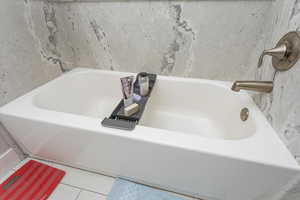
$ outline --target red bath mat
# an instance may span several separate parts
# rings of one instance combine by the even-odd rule
[[[65,174],[65,172],[61,170],[46,165],[33,160],[30,160],[23,166],[13,174],[0,185],[0,200],[43,200],[47,199],[61,180]]]

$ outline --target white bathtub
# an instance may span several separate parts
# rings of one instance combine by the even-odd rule
[[[152,94],[140,123],[133,131],[125,131],[102,127],[101,122],[103,118],[108,117],[121,98],[120,78],[128,73],[102,71],[98,70],[76,69],[42,86],[4,106],[0,110],[0,119],[25,152],[32,156],[61,163],[109,175],[124,177],[139,182],[198,197],[207,197],[211,199],[234,200],[249,200],[268,199],[270,195],[278,193],[281,188],[292,183],[299,172],[299,167],[297,163],[270,126],[263,115],[246,93],[235,93],[230,91],[230,83],[197,79],[189,79],[159,76]],[[240,110],[245,107],[250,110],[249,120],[243,122],[240,118]]]

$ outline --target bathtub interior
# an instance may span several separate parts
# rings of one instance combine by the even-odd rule
[[[241,139],[249,137],[255,133],[256,127],[250,109],[250,116],[248,120],[244,122],[240,120],[240,110],[247,106],[237,95],[226,88],[211,82],[191,81],[185,81],[185,79],[176,79],[159,77],[156,84],[139,125],[147,127],[155,128],[213,138],[222,139]],[[92,73],[75,73],[71,75],[67,76],[53,84],[34,97],[34,104],[40,108],[102,119],[109,116],[122,97],[120,81],[120,74]]]
[[[184,82],[165,79],[163,80],[158,80],[157,84],[154,89],[149,102],[147,106],[142,119],[140,125],[191,134],[198,135],[206,137],[222,139],[241,139],[249,137],[255,133],[256,129],[253,117],[250,115],[247,121],[241,121],[240,116],[240,110],[246,106],[237,95],[227,89],[227,88],[209,83],[201,83],[194,81]]]
[[[115,107],[122,97],[120,81],[120,77],[117,75],[111,74],[108,76],[104,74],[99,75],[98,73],[82,73],[78,72],[73,74],[64,76],[63,79],[58,80],[53,84],[50,85],[34,97],[34,103],[37,107],[49,110],[80,115],[97,118],[103,118],[109,116]]]

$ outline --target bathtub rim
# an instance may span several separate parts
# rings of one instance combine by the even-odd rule
[[[139,140],[167,145],[174,147],[220,156],[268,165],[300,171],[300,167],[296,161],[270,125],[247,93],[238,94],[252,102],[250,109],[254,109],[259,115],[257,116],[261,126],[265,126],[263,130],[259,130],[253,135],[244,139],[232,140],[222,140],[198,136],[188,135],[190,139],[186,140],[184,145],[178,147],[178,141],[182,142],[182,140],[188,136],[184,133],[142,126],[138,125],[135,130],[128,134],[128,131],[125,131],[101,127],[101,119],[68,113],[59,112],[40,108],[33,104],[32,98],[45,88],[59,80],[74,73],[88,72],[117,73],[124,75],[124,72],[115,72],[91,69],[77,68],[45,84],[1,107],[0,108],[0,120],[5,121],[6,116],[20,118],[67,127],[75,128],[92,131],[98,133],[111,135],[122,137],[127,137],[128,139]],[[265,148],[268,143],[264,143],[264,141],[269,138],[275,143],[270,146],[276,147],[271,155],[277,155],[276,151],[279,153],[284,154],[282,158],[274,160],[274,156],[270,156],[270,154],[260,155],[257,157],[249,156],[252,154],[251,149]],[[217,86],[226,87],[230,85],[230,82],[206,80],[200,79],[188,79],[176,77],[162,77],[169,79],[178,80],[203,82],[213,84]],[[52,116],[57,116],[58,113],[68,120],[63,122]],[[220,145],[217,151],[213,149],[215,145]],[[241,153],[240,149],[245,150],[246,147],[248,152]],[[133,134],[137,132],[141,132],[144,134]],[[85,126],[90,122],[91,127]],[[175,136],[177,137],[171,137],[173,141],[170,141],[170,136]],[[125,72],[125,74],[132,74],[132,73]],[[190,143],[194,143],[191,148]],[[167,139],[162,142],[161,139]],[[195,144],[195,141],[200,143]],[[258,148],[257,144],[261,145]]]

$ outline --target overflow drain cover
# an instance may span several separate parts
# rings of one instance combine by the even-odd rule
[[[249,109],[245,107],[246,108],[241,109],[240,116],[240,117],[242,121],[246,121],[248,119],[249,115]]]

